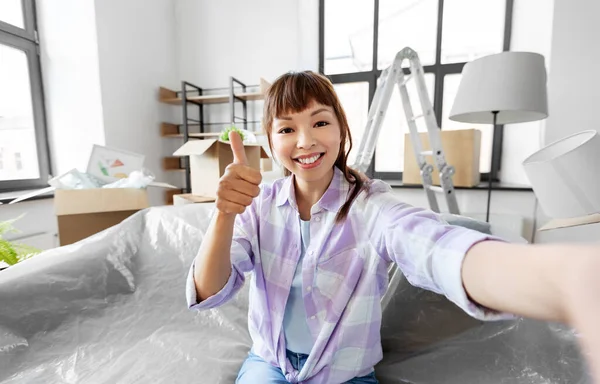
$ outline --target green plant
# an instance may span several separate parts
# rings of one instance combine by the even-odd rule
[[[224,141],[229,141],[229,133],[232,131],[234,131],[238,133],[243,141],[245,139],[245,135],[243,131],[238,128],[234,126],[230,126],[223,131],[220,136],[220,139]]]
[[[14,223],[23,217],[21,214],[18,218],[2,222],[0,222],[0,261],[2,261],[9,265],[14,265],[41,252],[41,251],[33,247],[27,245],[9,241],[4,238],[4,235],[8,233],[18,233],[19,231],[14,227]]]

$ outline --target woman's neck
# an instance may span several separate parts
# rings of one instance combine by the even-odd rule
[[[319,201],[329,186],[333,177],[333,167],[323,178],[313,181],[306,181],[294,176],[295,189],[296,195],[296,200],[301,219],[306,221],[310,220],[311,216],[310,211],[313,205]]]

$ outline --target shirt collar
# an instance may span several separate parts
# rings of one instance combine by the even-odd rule
[[[337,212],[345,202],[347,197],[350,185],[345,178],[341,170],[334,166],[334,172],[332,180],[329,186],[321,198],[317,203],[317,208],[322,208],[333,212]],[[278,207],[288,203],[295,209],[298,209],[296,200],[294,183],[293,181],[294,175],[289,175],[284,181],[281,189],[276,201]]]

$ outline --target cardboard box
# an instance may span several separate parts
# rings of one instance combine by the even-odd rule
[[[446,161],[449,165],[454,166],[456,172],[453,177],[454,186],[471,187],[478,185],[480,182],[480,174],[479,170],[480,164],[481,138],[481,132],[476,129],[466,129],[464,130],[452,130],[440,131],[443,149]],[[410,135],[405,134],[403,183],[422,185],[422,180],[414,152]],[[434,171],[432,177],[434,185],[440,185],[439,172],[433,160],[433,156],[426,156],[426,162],[434,165]],[[421,133],[420,135],[424,151],[431,150],[427,133]]]
[[[74,169],[48,181],[51,186],[22,195],[9,203],[14,204],[42,194],[54,191],[54,203],[59,232],[59,242],[61,246],[73,243],[106,229],[119,223],[139,210],[149,207],[149,201],[146,188],[97,188],[101,183],[94,182],[90,175],[107,183],[117,182],[121,185],[130,185],[141,186],[142,173],[138,174],[131,180],[123,180],[132,176],[132,171],[143,171],[144,155],[117,149],[94,145],[88,162],[87,171],[82,173]],[[150,187],[155,187],[172,189],[179,191],[175,186],[163,182],[151,181],[147,177],[144,184]]]
[[[270,157],[268,158],[261,158],[261,172],[269,172],[273,171],[273,162],[271,158]]]
[[[202,140],[191,140],[186,143],[175,152],[173,156],[189,156],[190,160],[191,178],[191,191],[193,195],[212,198],[216,198],[216,192],[219,180],[224,173],[227,166],[233,162],[233,154],[229,143],[214,139],[206,139]],[[250,166],[260,171],[261,167],[261,159],[268,159],[269,157],[263,147],[259,144],[244,144],[245,152]]]
[[[128,217],[142,209],[149,207],[148,197],[146,189],[118,188],[114,189],[106,188],[99,188],[95,189],[69,190],[56,189],[54,198],[55,212],[57,216],[60,246],[71,244],[118,224]]]

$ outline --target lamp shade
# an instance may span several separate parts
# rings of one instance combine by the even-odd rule
[[[588,130],[566,137],[543,148],[524,160],[523,165],[528,178],[543,210],[549,217],[557,219],[579,217],[600,213],[600,136],[596,131]]]
[[[547,79],[543,56],[537,53],[523,52],[504,52],[480,58],[465,64],[462,73],[462,78],[449,118],[454,121],[470,123],[493,124],[493,111],[498,111],[497,118],[497,124],[521,123],[545,119],[548,115],[548,111],[546,85]]]

